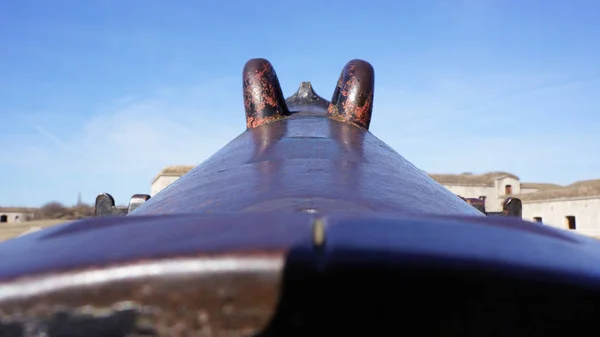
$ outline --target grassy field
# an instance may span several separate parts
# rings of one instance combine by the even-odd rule
[[[0,242],[16,237],[29,231],[33,231],[44,228],[56,225],[61,223],[68,222],[68,220],[43,220],[39,221],[32,221],[17,223],[3,223],[0,227]]]

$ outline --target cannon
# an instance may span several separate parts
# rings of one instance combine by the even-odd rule
[[[485,200],[480,198],[473,198],[463,197],[459,195],[457,196],[472,206],[483,214],[487,215],[488,214],[486,211],[485,204]]]
[[[95,206],[94,215],[98,217],[104,217],[121,215],[125,215],[130,213],[146,201],[152,197],[147,194],[134,194],[130,199],[128,207],[120,207],[115,205],[115,199],[111,194],[107,193],[102,193],[97,196],[95,202]]]
[[[502,207],[502,212],[487,212],[486,214],[490,216],[508,216],[513,217],[522,218],[522,202],[519,198],[513,197],[509,197],[503,200]]]
[[[486,207],[486,200],[484,197],[476,198],[471,198],[463,197],[459,195],[459,199],[460,198],[472,206],[483,214],[490,216],[508,216],[517,218],[522,219],[522,202],[519,198],[513,197],[509,197],[504,200],[502,204],[503,211],[499,212],[487,212]]]
[[[153,197],[142,195],[132,198],[129,207],[116,207],[111,195],[101,195],[97,201],[99,216],[63,224],[0,243],[0,336],[323,336],[409,334],[432,336],[568,336],[594,331],[600,308],[600,244],[594,239],[512,217],[488,217],[436,182],[369,131],[373,109],[375,80],[373,67],[364,60],[352,60],[343,68],[330,101],[318,95],[309,82],[302,82],[297,92],[285,99],[272,63],[264,59],[251,59],[242,70],[246,130],[212,156]]]

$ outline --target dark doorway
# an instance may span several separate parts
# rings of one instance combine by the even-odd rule
[[[567,223],[568,229],[573,230],[577,229],[576,228],[576,221],[575,216],[566,216]]]
[[[510,185],[505,185],[505,195],[512,195],[512,186]]]
[[[6,223],[8,219],[7,215],[0,215],[0,223]]]
[[[540,222],[541,224],[542,220],[542,217],[534,217],[534,221],[536,222]]]

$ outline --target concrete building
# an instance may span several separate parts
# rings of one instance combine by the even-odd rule
[[[31,209],[15,207],[0,207],[0,223],[17,223],[27,221],[33,217],[33,212]]]
[[[512,196],[520,198],[523,203],[523,220],[542,222],[551,226],[567,230],[574,230],[586,235],[595,236],[600,236],[600,180],[580,181],[567,186],[545,183],[533,183],[521,182],[518,176],[507,172],[490,172],[483,174],[473,174],[469,173],[457,174],[428,174],[434,179],[454,193],[466,198],[485,198],[486,211],[493,212],[502,212],[502,204],[505,199]],[[157,175],[152,184],[151,191],[152,196],[192,169],[195,166],[172,166],[166,168]]]
[[[589,180],[576,182],[568,186],[542,190],[536,193],[519,196],[523,202],[523,218],[533,221],[538,221],[559,228],[574,230],[590,236],[600,237],[600,180]]]
[[[150,196],[153,196],[174,182],[196,166],[170,166],[165,168],[156,176],[151,185],[151,189]]]
[[[523,188],[528,189],[530,188],[521,186],[518,176],[505,172],[491,172],[479,175],[467,173],[461,174],[428,174],[434,179],[454,193],[467,198],[474,198],[485,197],[486,205],[486,211],[495,212],[502,211],[502,203],[507,197],[520,195]],[[536,192],[537,188],[532,191]]]

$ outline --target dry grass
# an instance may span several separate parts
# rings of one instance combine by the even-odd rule
[[[589,197],[600,196],[600,179],[595,180],[588,180],[576,182],[565,187],[551,188],[543,190],[530,194],[524,194],[518,197],[524,201],[544,200],[557,199],[580,197]]]
[[[469,185],[490,186],[494,186],[494,180],[498,178],[507,176],[519,180],[518,176],[507,172],[487,172],[489,173],[479,174],[480,175],[467,173],[459,174],[429,174],[429,176],[438,182],[442,184],[454,184]]]
[[[182,175],[188,172],[194,168],[196,167],[192,165],[180,165],[178,166],[170,166],[163,169],[160,173],[162,175]]]
[[[197,166],[193,165],[178,165],[176,166],[170,166],[166,167],[157,174],[153,181],[155,181],[161,176],[181,176],[187,173]]]
[[[548,183],[521,183],[522,188],[538,188],[537,192],[518,195],[524,201],[563,199],[581,197],[600,197],[600,179],[596,180],[588,180],[576,182],[568,186],[564,186]],[[490,172],[478,175],[467,173],[457,175],[449,174],[429,174],[430,177],[442,184],[449,185],[456,184],[478,186],[494,186],[494,180],[506,176],[516,179],[520,179],[515,175],[507,172]]]
[[[27,232],[31,230],[47,228],[56,225],[67,222],[72,220],[39,220],[37,221],[31,221],[16,223],[2,223],[0,227],[0,242],[16,237]]]
[[[558,188],[562,188],[563,186],[557,184],[547,183],[521,183],[521,187],[524,188],[535,188],[539,190],[553,189]]]
[[[32,213],[37,210],[37,208],[25,207],[0,207],[0,212],[15,213]]]
[[[51,220],[40,220],[24,222],[18,223],[21,225],[31,227],[48,227],[67,222],[71,221],[75,221],[73,220],[58,219],[55,219]]]

